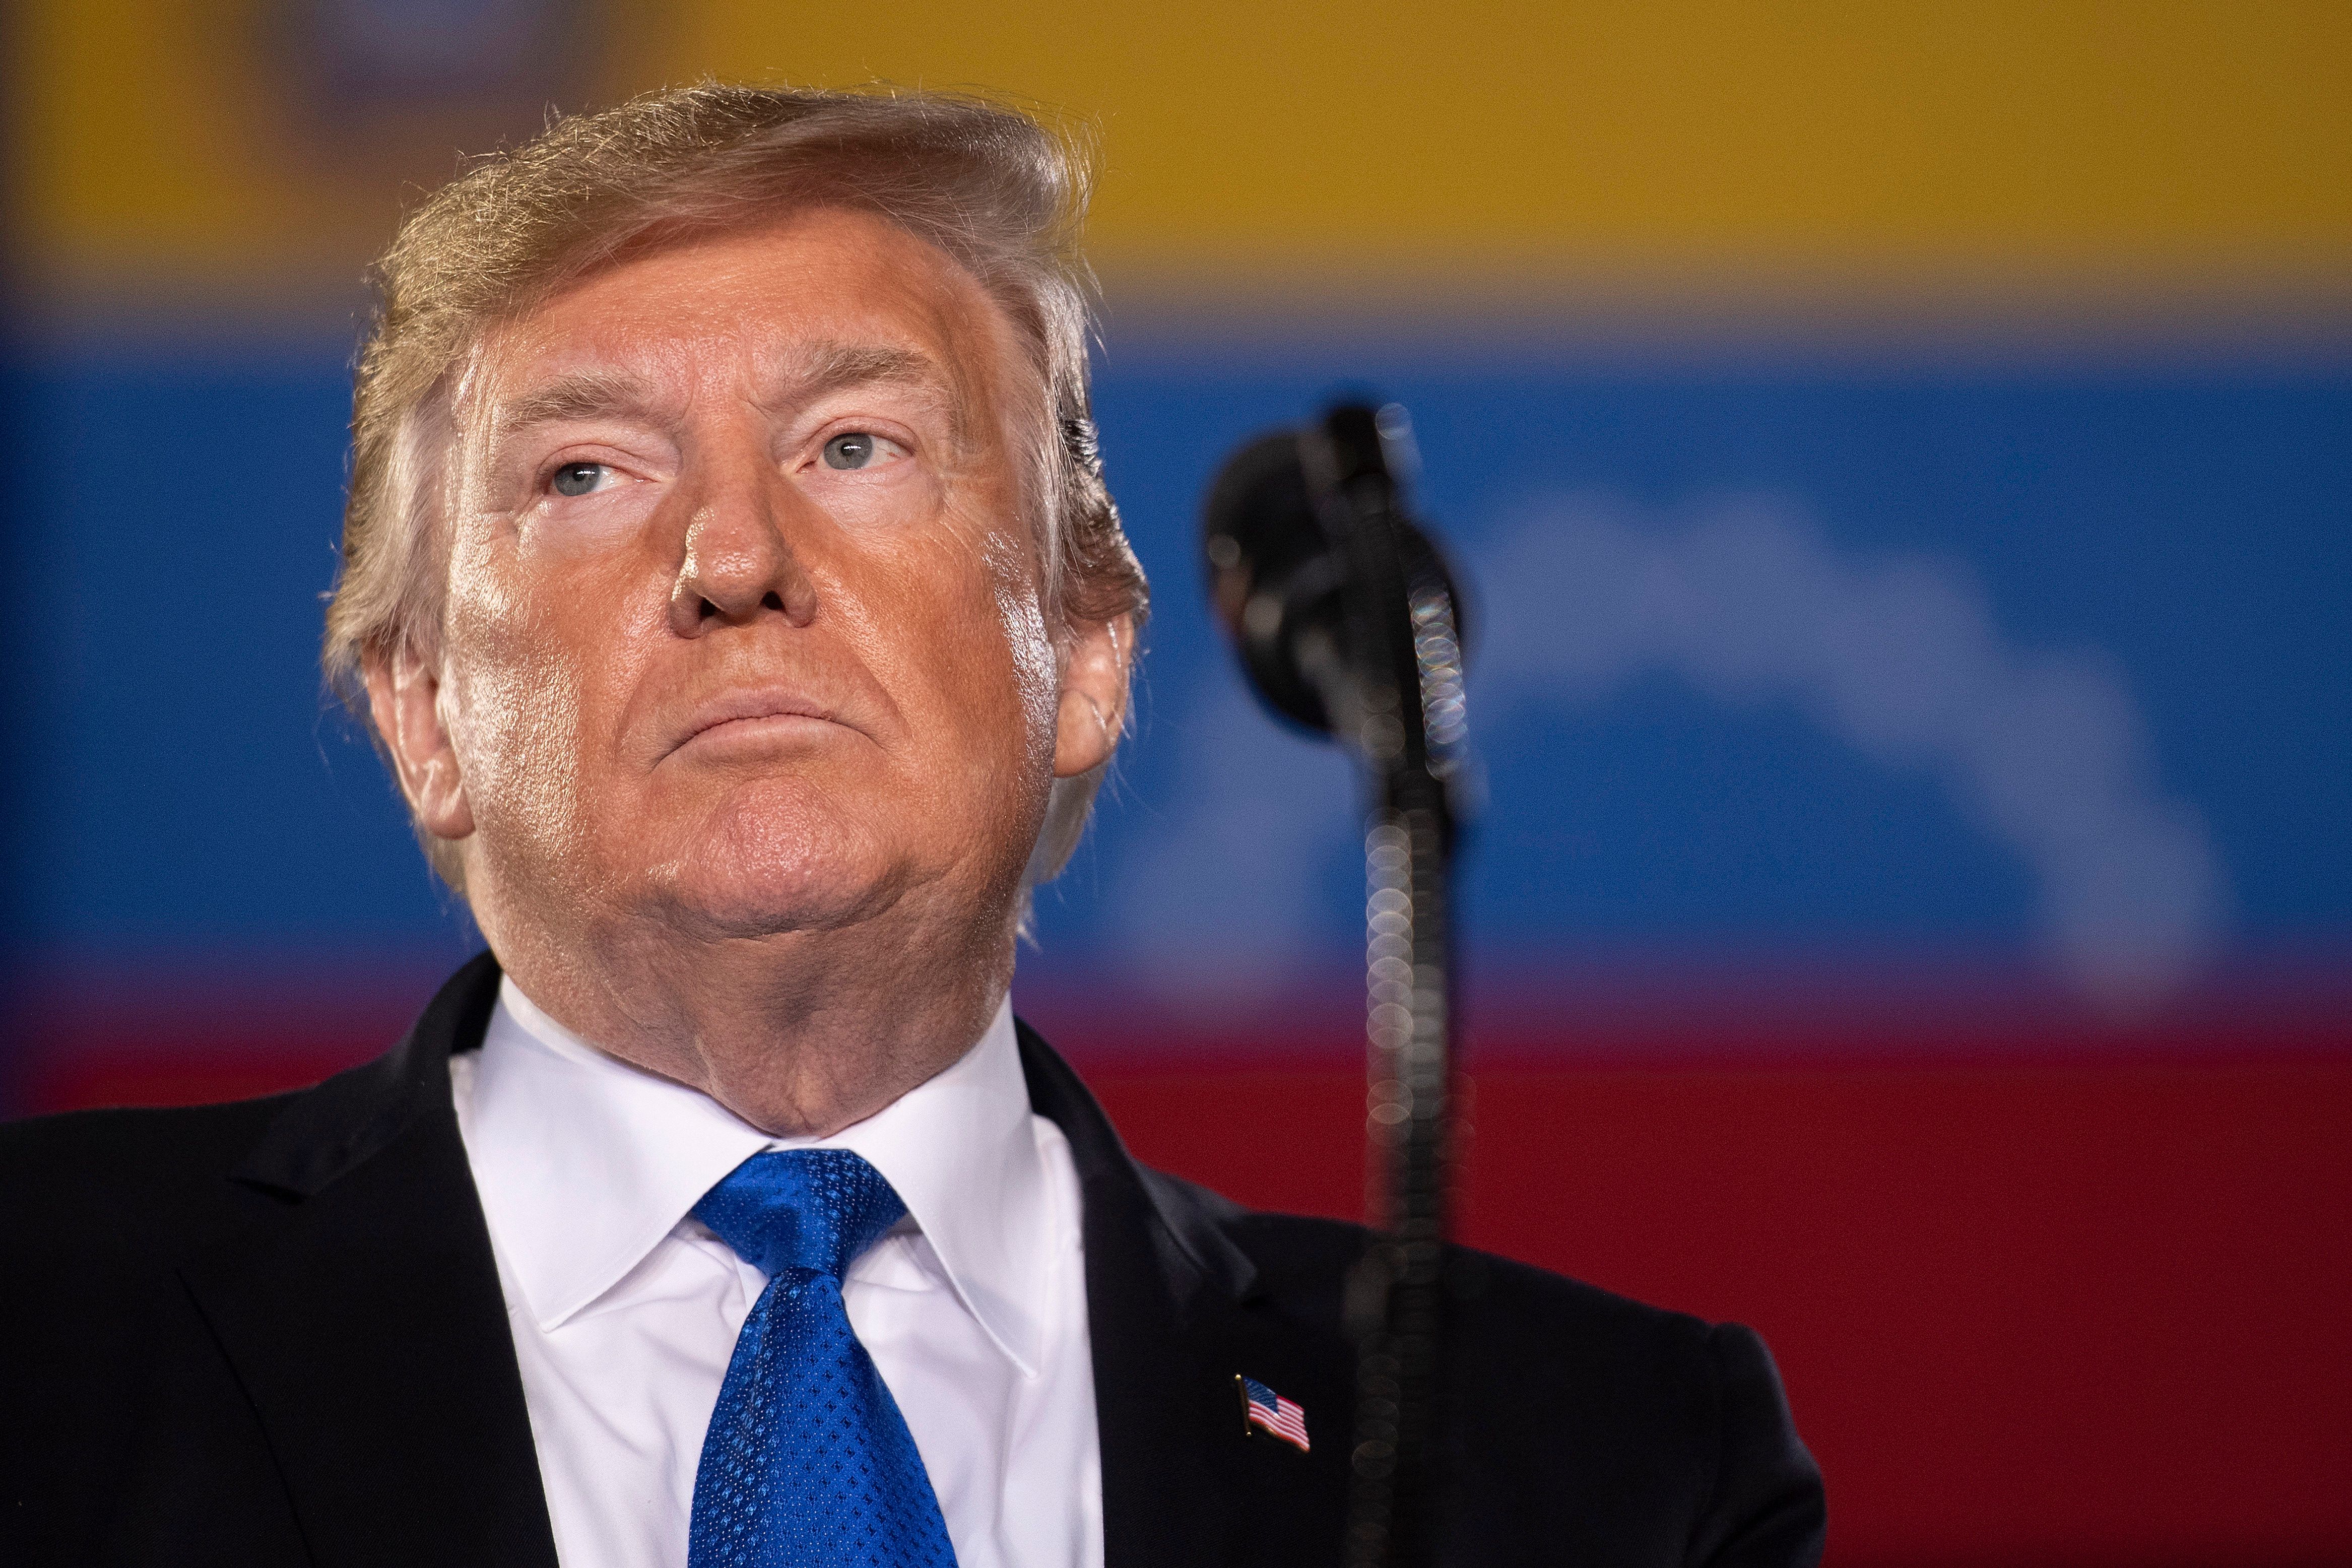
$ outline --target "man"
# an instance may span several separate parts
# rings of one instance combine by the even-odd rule
[[[1025,118],[973,101],[698,87],[570,121],[443,190],[410,220],[382,267],[383,310],[360,364],[343,574],[328,616],[327,670],[373,723],[433,864],[467,900],[487,942],[389,1056],[305,1092],[237,1106],[78,1115],[5,1133],[5,1533],[31,1562],[640,1565],[844,1562],[1032,1567],[1337,1562],[1346,1523],[1352,1369],[1339,1293],[1363,1236],[1346,1225],[1249,1214],[1131,1163],[1083,1086],[1006,1002],[1028,888],[1066,858],[1121,729],[1146,589],[1091,456],[1076,166]],[[1759,1342],[1491,1258],[1467,1267],[1447,1366],[1448,1562],[1795,1563],[1819,1554],[1821,1492]],[[1242,1378],[1279,1414],[1272,1433],[1242,1420]]]

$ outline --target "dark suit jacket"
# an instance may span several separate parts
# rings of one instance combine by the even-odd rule
[[[392,1053],[310,1089],[267,1100],[195,1109],[85,1112],[0,1128],[0,1558],[12,1563],[536,1568],[556,1562],[492,1249],[451,1105],[448,1058],[480,1045],[499,974],[487,956],[459,971]],[[1135,1164],[1079,1079],[1024,1025],[1019,1040],[1034,1107],[1066,1132],[1080,1178],[1108,1568],[1164,1564],[1323,1564],[1339,1561],[1346,1505],[1353,1354],[1340,1329],[1340,1284],[1364,1234],[1342,1223],[1245,1212],[1205,1191]],[[1471,1258],[1446,1373],[1454,1488],[1449,1563],[1792,1565],[1818,1557],[1824,1517],[1819,1475],[1794,1433],[1769,1357],[1752,1331],[1664,1312],[1501,1258]],[[1310,1454],[1243,1430],[1233,1379],[1243,1372],[1304,1405],[1318,1441]]]

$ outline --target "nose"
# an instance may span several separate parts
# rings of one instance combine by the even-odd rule
[[[809,626],[818,612],[817,592],[793,543],[803,510],[814,510],[764,452],[737,454],[711,467],[685,530],[680,564],[669,602],[669,626],[679,637],[696,637],[718,626],[750,624],[764,615],[779,615],[794,626]]]

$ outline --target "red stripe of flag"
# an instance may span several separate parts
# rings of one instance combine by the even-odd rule
[[[1309,1442],[1304,1422],[1303,1409],[1292,1401],[1277,1396],[1276,1406],[1271,1413],[1255,1400],[1249,1404],[1249,1416],[1253,1423],[1294,1444],[1303,1451],[1309,1451]]]

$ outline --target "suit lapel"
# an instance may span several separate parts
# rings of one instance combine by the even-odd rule
[[[184,1266],[182,1276],[258,1413],[313,1555],[320,1563],[555,1564],[554,1550],[497,1268],[450,1100],[448,1055],[478,1042],[495,1002],[499,971],[484,954],[445,985],[398,1050],[296,1099],[235,1177],[273,1205],[249,1229]]]
[[[1084,1083],[1025,1024],[1020,1040],[1033,1107],[1065,1131],[1081,1183],[1088,1316],[1100,1438],[1107,1568],[1154,1568],[1160,1564],[1310,1564],[1337,1558],[1344,1525],[1350,1363],[1338,1328],[1337,1271],[1328,1302],[1284,1303],[1265,1289],[1255,1263],[1223,1232],[1206,1197],[1136,1165]],[[1234,1374],[1255,1376],[1307,1405],[1317,1448],[1307,1455],[1244,1428]]]

